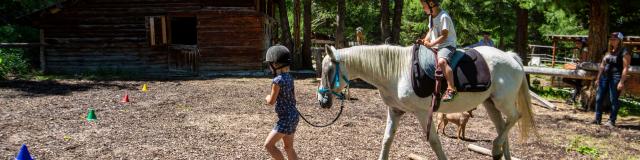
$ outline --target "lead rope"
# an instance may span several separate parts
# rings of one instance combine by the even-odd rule
[[[341,100],[340,110],[336,117],[329,123],[327,124],[322,125],[314,124],[307,120],[303,114],[296,108],[300,116],[305,122],[314,127],[319,127],[317,128],[325,127],[329,126],[336,122],[339,118],[340,117],[344,107],[344,100],[345,99]]]
[[[314,124],[307,120],[303,114],[296,108],[296,110],[299,114],[302,119],[308,124],[314,127],[319,127],[317,128],[325,127],[329,126],[336,122],[339,118],[340,117],[344,107],[344,103],[345,99],[348,100],[349,95],[349,91],[348,91],[350,87],[349,83],[347,81],[347,85],[345,90],[346,92],[346,94],[342,94],[342,97],[340,94],[336,94],[336,95],[341,101],[340,109],[338,114],[337,115],[332,121],[327,124],[322,125],[316,124]]]
[[[317,128],[325,127],[329,126],[335,123],[339,118],[340,117],[344,107],[344,101],[349,99],[350,94],[349,96],[350,81],[344,77],[343,78],[347,84],[345,90],[346,94],[342,93],[336,93],[332,91],[331,91],[337,98],[341,100],[341,103],[339,112],[335,118],[330,122],[324,125],[314,124],[307,120],[303,114],[296,108],[296,110],[299,114],[302,119],[308,124],[314,127],[319,127]],[[340,79],[339,68],[339,63],[337,66],[336,79],[337,79],[336,83],[339,87],[339,81],[340,83],[339,77]]]

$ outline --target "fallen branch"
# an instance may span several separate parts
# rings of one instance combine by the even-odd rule
[[[556,106],[552,103],[544,99],[535,93],[530,90],[529,91],[529,92],[532,98],[541,103],[541,107],[542,106],[549,109],[554,110],[556,110]]]
[[[468,147],[468,149],[479,153],[491,156],[492,154],[491,155],[491,150],[472,144],[469,144]],[[519,160],[518,158],[512,157],[510,158],[513,160]]]

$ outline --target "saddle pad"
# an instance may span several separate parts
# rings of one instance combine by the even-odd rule
[[[460,59],[452,65],[456,66],[454,70],[455,82],[456,89],[460,92],[479,92],[486,91],[490,87],[491,83],[491,77],[489,69],[487,64],[485,60],[481,54],[475,49],[471,49],[458,55],[462,55]]]
[[[476,50],[472,49],[466,52],[463,50],[458,50],[453,54],[449,64],[451,68],[454,68],[454,74],[455,78],[454,81],[458,92],[477,92],[486,91],[490,86],[491,82],[491,78],[489,70],[485,60]],[[432,51],[421,45],[414,45],[412,50],[411,79],[414,92],[420,97],[426,97],[431,95],[435,87],[435,55]],[[442,83],[442,90],[446,89],[446,83]]]

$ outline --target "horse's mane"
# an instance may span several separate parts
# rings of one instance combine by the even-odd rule
[[[364,73],[370,74],[372,76],[385,79],[400,76],[404,73],[408,72],[411,56],[411,46],[406,47],[387,45],[378,45],[372,46],[367,45],[363,46],[359,46],[337,50],[340,54],[340,60],[346,63],[350,67],[355,70],[358,70]]]

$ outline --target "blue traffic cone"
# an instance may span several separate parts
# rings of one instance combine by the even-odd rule
[[[16,160],[33,160],[28,150],[26,145],[24,143],[21,147],[19,152],[15,159]]]

